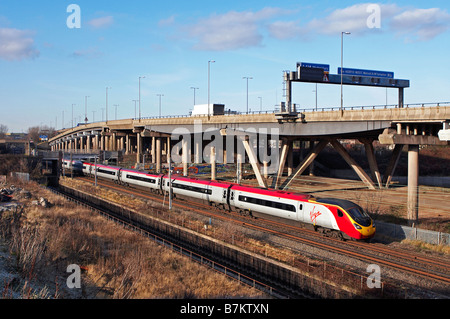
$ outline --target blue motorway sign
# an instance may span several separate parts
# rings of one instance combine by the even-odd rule
[[[307,63],[304,62],[298,62],[297,65],[297,69],[298,67],[315,68],[324,69],[324,72],[329,73],[330,69],[330,66],[326,64]]]
[[[39,139],[43,141],[47,141],[48,140],[48,136],[46,135],[41,135],[40,134]]]
[[[392,72],[383,71],[369,70],[359,69],[343,68],[343,75],[358,76],[372,77],[385,78],[393,79],[394,77],[394,73]],[[341,75],[341,69],[339,66],[338,71],[338,75]]]

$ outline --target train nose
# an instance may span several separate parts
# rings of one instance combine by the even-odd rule
[[[362,227],[364,228],[360,230],[361,235],[365,238],[369,238],[374,236],[376,229],[374,224],[370,225],[372,226],[366,227]]]

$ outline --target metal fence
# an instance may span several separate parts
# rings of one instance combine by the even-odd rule
[[[384,236],[400,240],[406,239],[415,240],[419,240],[428,243],[438,245],[450,245],[450,234],[448,233],[439,232],[406,226],[381,222],[377,220],[376,224],[377,228],[377,236]]]

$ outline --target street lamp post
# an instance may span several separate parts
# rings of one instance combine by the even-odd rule
[[[106,124],[108,121],[108,90],[112,88],[110,87],[106,87]]]
[[[190,88],[193,89],[194,93],[194,107],[196,104],[196,90],[200,89],[199,88],[193,87]]]
[[[210,120],[210,65],[211,63],[215,63],[215,61],[214,60],[210,60],[209,62],[208,60],[208,106],[207,104],[208,112],[208,120]]]
[[[139,123],[141,120],[141,78],[145,78],[145,76],[140,76],[139,79]]]
[[[115,107],[115,120],[117,120],[117,107],[120,105],[116,104],[114,105]]]
[[[134,112],[135,110],[134,115],[135,113],[134,119],[138,118],[137,117],[136,108],[136,103],[139,101],[137,100],[132,100],[134,103]]]
[[[72,104],[72,129],[74,126],[73,118],[74,120],[73,113],[73,109],[74,105],[75,105],[77,104]]]
[[[341,32],[341,114],[343,110],[343,43],[344,33],[345,35],[349,35],[352,33],[348,32]]]
[[[87,98],[91,96],[85,96],[85,123],[86,125],[88,121],[87,114]]]
[[[249,112],[248,97],[248,80],[253,79],[252,77],[243,77],[243,79],[246,79],[247,85],[247,115]]]
[[[158,97],[159,95],[159,117],[161,117],[161,100],[162,96],[165,96],[162,94],[157,94]]]

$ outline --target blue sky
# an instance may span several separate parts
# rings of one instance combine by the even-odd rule
[[[84,120],[86,95],[89,121],[100,121],[106,102],[106,87],[110,87],[108,97],[108,119],[115,119],[115,104],[118,118],[134,118],[134,100],[138,99],[138,77],[145,76],[141,81],[141,116],[156,116],[160,113],[158,94],[162,94],[162,115],[186,115],[192,110],[195,86],[197,104],[207,104],[208,60],[216,60],[211,66],[211,102],[225,104],[227,109],[246,111],[246,82],[242,77],[253,77],[249,82],[249,108],[259,110],[262,99],[262,110],[271,110],[283,100],[282,70],[294,71],[297,62],[329,63],[334,74],[340,65],[341,31],[350,31],[344,42],[344,67],[392,71],[396,78],[411,80],[411,87],[405,90],[405,103],[443,102],[450,101],[448,72],[450,68],[450,5],[448,1],[390,1],[373,3],[352,1],[152,1],[136,0],[122,1],[0,0],[0,123],[8,126],[10,132],[26,131],[30,126],[45,125],[61,128],[64,113],[64,127],[70,126],[72,103],[76,122]],[[345,87],[345,106],[386,104],[386,90],[381,88]],[[294,83],[293,102],[304,108],[315,108],[315,85]],[[318,85],[318,107],[340,106],[340,86]],[[67,19],[73,12],[66,12],[71,3],[80,7],[80,28],[68,28]],[[388,104],[397,103],[397,91],[388,90]],[[380,11],[380,19],[369,10],[375,4]],[[368,21],[372,16],[380,27],[369,27]]]

